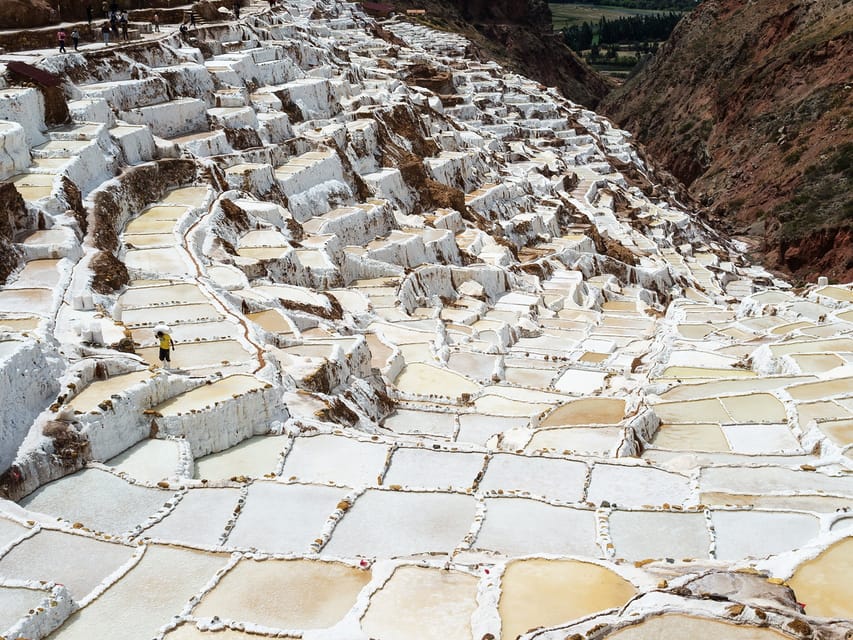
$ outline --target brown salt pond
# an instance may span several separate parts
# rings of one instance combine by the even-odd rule
[[[617,424],[623,419],[625,410],[625,403],[623,399],[607,398],[583,398],[559,406],[546,417],[539,425],[543,427],[594,424]]]
[[[796,594],[798,601],[805,603],[807,613],[813,616],[839,618],[853,618],[853,550],[853,537],[848,537],[836,543],[827,549],[816,558],[801,565],[788,582]]]
[[[726,640],[789,640],[790,636],[770,629],[738,625],[720,621],[677,614],[668,614],[648,619],[636,625],[624,628],[605,637],[609,639],[630,640],[670,640],[674,638],[718,638]]]
[[[661,424],[654,438],[654,446],[665,449],[719,452],[730,452],[730,446],[719,424],[703,423],[696,424]]]
[[[595,564],[569,560],[532,559],[515,561],[508,564],[502,579],[502,593],[499,604],[503,638],[514,638],[533,627],[557,625],[595,612],[622,606],[636,593],[635,588],[627,581],[608,569]]]
[[[263,329],[272,333],[276,333],[289,334],[293,333],[292,327],[285,317],[279,311],[270,309],[268,310],[247,314],[246,317],[257,324]]]
[[[341,563],[309,560],[274,560],[258,561],[245,559],[240,562],[224,576],[213,590],[205,596],[193,613],[200,617],[216,617],[251,622],[269,627],[283,629],[317,629],[330,627],[340,621],[355,604],[357,595],[370,580],[372,572],[355,568]]]
[[[478,580],[474,576],[456,571],[446,571],[438,569],[406,566],[397,568],[389,581],[376,593],[372,596],[368,610],[362,620],[362,630],[371,637],[387,640],[472,640],[471,619],[477,605],[476,600]]]
[[[5,318],[0,318],[0,328],[16,331],[28,331],[36,329],[41,321],[40,318],[32,316],[25,316],[27,317]]]

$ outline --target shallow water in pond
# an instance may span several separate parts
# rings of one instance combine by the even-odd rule
[[[98,404],[108,399],[114,394],[122,393],[135,384],[149,379],[153,376],[150,371],[145,370],[116,376],[105,380],[97,380],[93,382],[76,396],[67,403],[76,411],[87,413],[97,408]]]
[[[652,443],[657,447],[666,449],[700,451],[729,451],[730,447],[719,425],[715,424],[661,424]]]
[[[193,613],[198,616],[218,616],[222,618],[253,622],[269,627],[283,629],[316,629],[329,627],[341,620],[355,603],[357,595],[370,580],[371,572],[351,567],[340,563],[305,560],[268,560],[264,561],[242,560],[222,578],[216,587],[204,597]]]
[[[825,617],[853,618],[853,550],[853,537],[848,537],[834,544],[816,558],[801,565],[788,582],[796,594],[797,600],[806,604],[806,610],[809,615]]]
[[[362,630],[370,636],[387,640],[468,640],[472,638],[471,617],[476,608],[477,578],[461,572],[408,566],[398,568],[387,583],[372,596],[368,610],[362,620]]]
[[[769,629],[737,625],[714,620],[676,614],[669,614],[651,618],[639,624],[622,629],[605,637],[609,639],[630,640],[670,640],[676,638],[718,638],[728,640],[780,640],[789,639],[788,635]]]
[[[625,403],[623,399],[601,398],[585,398],[564,404],[553,411],[540,423],[541,427],[592,424],[615,424],[623,419],[625,408]]]
[[[533,559],[511,562],[507,567],[502,579],[502,592],[499,605],[499,610],[502,623],[502,637],[513,638],[534,627],[560,624],[595,612],[621,606],[637,592],[632,585],[612,571],[594,564],[568,560],[556,560]]]

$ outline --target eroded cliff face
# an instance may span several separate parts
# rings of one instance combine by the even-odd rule
[[[493,59],[549,86],[557,86],[570,99],[593,109],[613,88],[612,84],[581,61],[562,41],[561,37],[552,30],[550,9],[544,0],[428,0],[404,0],[395,4],[399,9],[427,7],[427,14],[422,21],[429,26],[461,33],[471,40],[476,50],[472,53],[485,60]]]
[[[822,274],[844,281],[853,277],[853,254],[841,238],[849,236],[853,213],[850,176],[853,157],[853,17],[850,3],[839,0],[789,1],[771,0],[707,0],[683,20],[656,57],[642,71],[603,101],[599,109],[636,134],[655,158],[661,161],[690,188],[717,227],[744,238],[766,264],[804,278]]]

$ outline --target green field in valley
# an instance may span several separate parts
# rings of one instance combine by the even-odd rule
[[[584,22],[597,23],[602,16],[609,20],[630,16],[643,15],[651,15],[659,13],[668,13],[670,10],[648,9],[639,9],[616,6],[585,4],[560,4],[550,3],[549,7],[553,17],[552,22],[555,30],[574,25],[580,25]]]

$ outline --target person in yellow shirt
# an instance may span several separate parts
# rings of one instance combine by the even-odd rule
[[[170,351],[175,349],[175,343],[169,334],[162,331],[157,331],[155,335],[159,342],[159,358],[162,367],[168,369],[171,363],[170,358]]]

